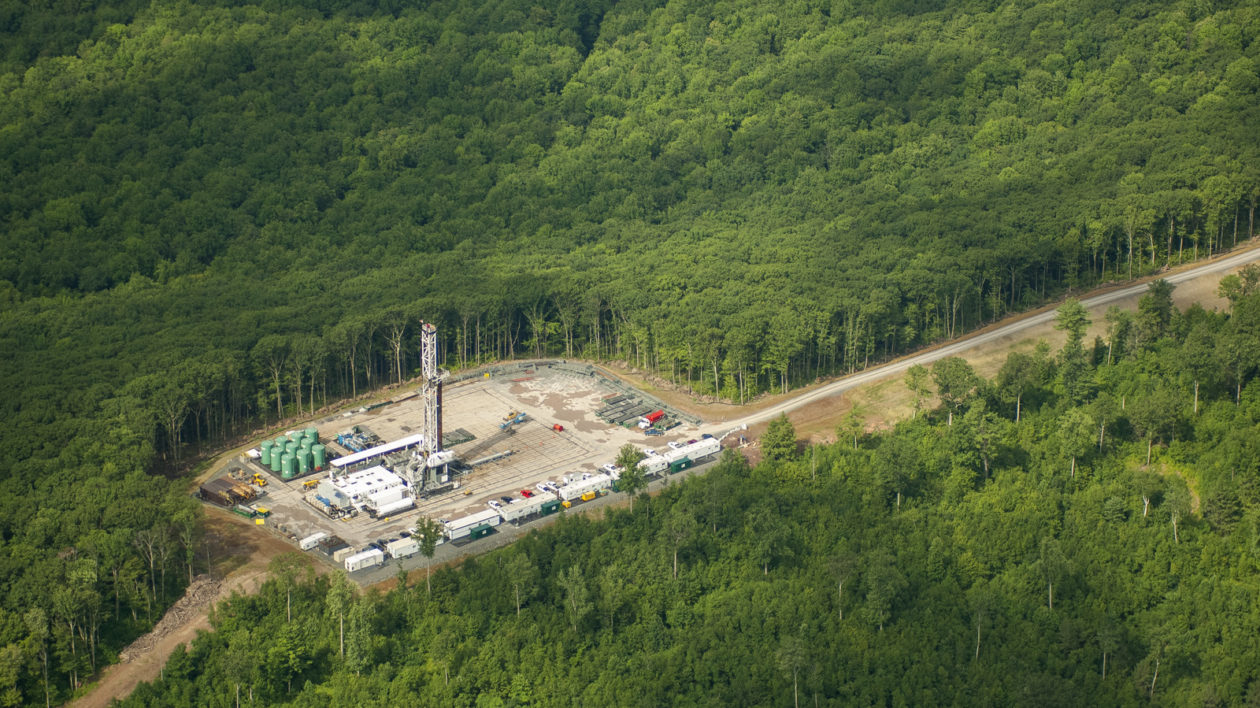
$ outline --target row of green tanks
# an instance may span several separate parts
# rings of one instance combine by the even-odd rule
[[[289,480],[312,473],[322,471],[326,465],[326,447],[319,442],[317,428],[312,427],[299,431],[293,431],[270,440],[263,441],[260,446],[260,463],[274,473],[278,473],[283,480]]]

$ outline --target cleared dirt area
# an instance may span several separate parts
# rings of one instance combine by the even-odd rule
[[[596,416],[608,399],[622,394],[612,381],[585,365],[523,364],[502,367],[443,387],[442,416],[444,433],[458,432],[458,441],[447,445],[461,462],[474,466],[472,471],[455,479],[459,486],[418,499],[414,508],[378,520],[363,512],[352,518],[329,519],[317,497],[320,480],[327,479],[327,472],[287,480],[259,463],[236,456],[218,469],[220,475],[234,468],[244,470],[246,479],[256,473],[268,480],[256,503],[270,510],[261,525],[293,541],[321,532],[337,536],[360,550],[372,541],[398,537],[421,518],[456,519],[487,509],[488,501],[522,497],[521,489],[533,491],[539,482],[567,475],[596,472],[599,466],[613,461],[621,445],[658,446],[699,436],[695,425],[683,424],[662,436],[646,437],[638,428],[615,425]],[[423,425],[423,400],[418,396],[407,397],[405,386],[394,401],[377,407],[361,407],[315,420],[320,442],[328,446],[331,458],[352,452],[340,443],[341,436],[366,434],[386,443],[417,434]],[[637,406],[650,410],[661,404],[645,396]],[[409,570],[422,564],[414,557],[402,564]],[[332,569],[331,560],[321,556],[318,562]]]
[[[76,708],[104,708],[117,698],[126,697],[140,682],[157,680],[168,657],[177,646],[191,642],[199,631],[210,631],[208,612],[212,606],[236,593],[246,594],[256,592],[265,580],[269,563],[277,556],[295,550],[289,543],[268,533],[260,533],[245,520],[212,510],[205,515],[206,541],[209,546],[213,572],[194,589],[195,601],[174,607],[152,632],[139,639],[123,652],[124,662],[107,667],[85,695],[69,703]],[[214,592],[204,592],[208,584]]]

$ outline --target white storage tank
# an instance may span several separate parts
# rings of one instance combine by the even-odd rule
[[[414,507],[414,500],[410,497],[406,497],[376,508],[375,515],[379,518],[388,517],[410,509]]]

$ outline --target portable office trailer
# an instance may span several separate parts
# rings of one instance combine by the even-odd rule
[[[391,558],[399,559],[406,558],[419,553],[419,545],[414,538],[404,538],[386,543],[386,550]]]
[[[498,512],[492,508],[487,510],[470,515],[444,524],[447,538],[452,541],[468,537],[472,528],[485,524],[496,527],[502,520]]]
[[[558,495],[561,500],[567,501],[571,501],[580,497],[587,492],[591,492],[610,487],[612,479],[606,474],[595,475],[586,479],[576,480],[559,488]]]
[[[645,477],[650,477],[659,475],[668,468],[668,463],[664,457],[659,455],[655,455],[645,459],[640,462],[639,466]]]
[[[354,554],[355,550],[353,547],[348,546],[344,546],[332,552],[331,555],[333,562],[337,563],[341,563],[348,557]]]
[[[299,544],[300,550],[311,550],[318,546],[321,539],[325,538],[328,534],[325,532],[319,532],[300,540]]]
[[[683,448],[668,450],[663,456],[666,462],[672,469],[675,464],[683,460],[690,460],[691,456],[689,452],[688,447],[684,446]]]
[[[357,554],[346,557],[344,563],[346,570],[352,572],[380,565],[384,562],[384,554],[380,549],[373,548]]]
[[[681,449],[687,451],[689,457],[693,460],[698,460],[719,453],[721,449],[721,444],[716,438],[704,438]]]
[[[556,501],[554,497],[536,495],[530,498],[520,499],[510,504],[506,504],[498,510],[500,515],[504,522],[512,522],[532,515],[539,514],[548,501]]]

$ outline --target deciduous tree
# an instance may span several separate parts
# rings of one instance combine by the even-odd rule
[[[969,363],[958,357],[946,357],[935,362],[932,369],[933,377],[940,398],[947,408],[948,414],[948,425],[952,425],[954,415],[973,394],[980,381]]]

